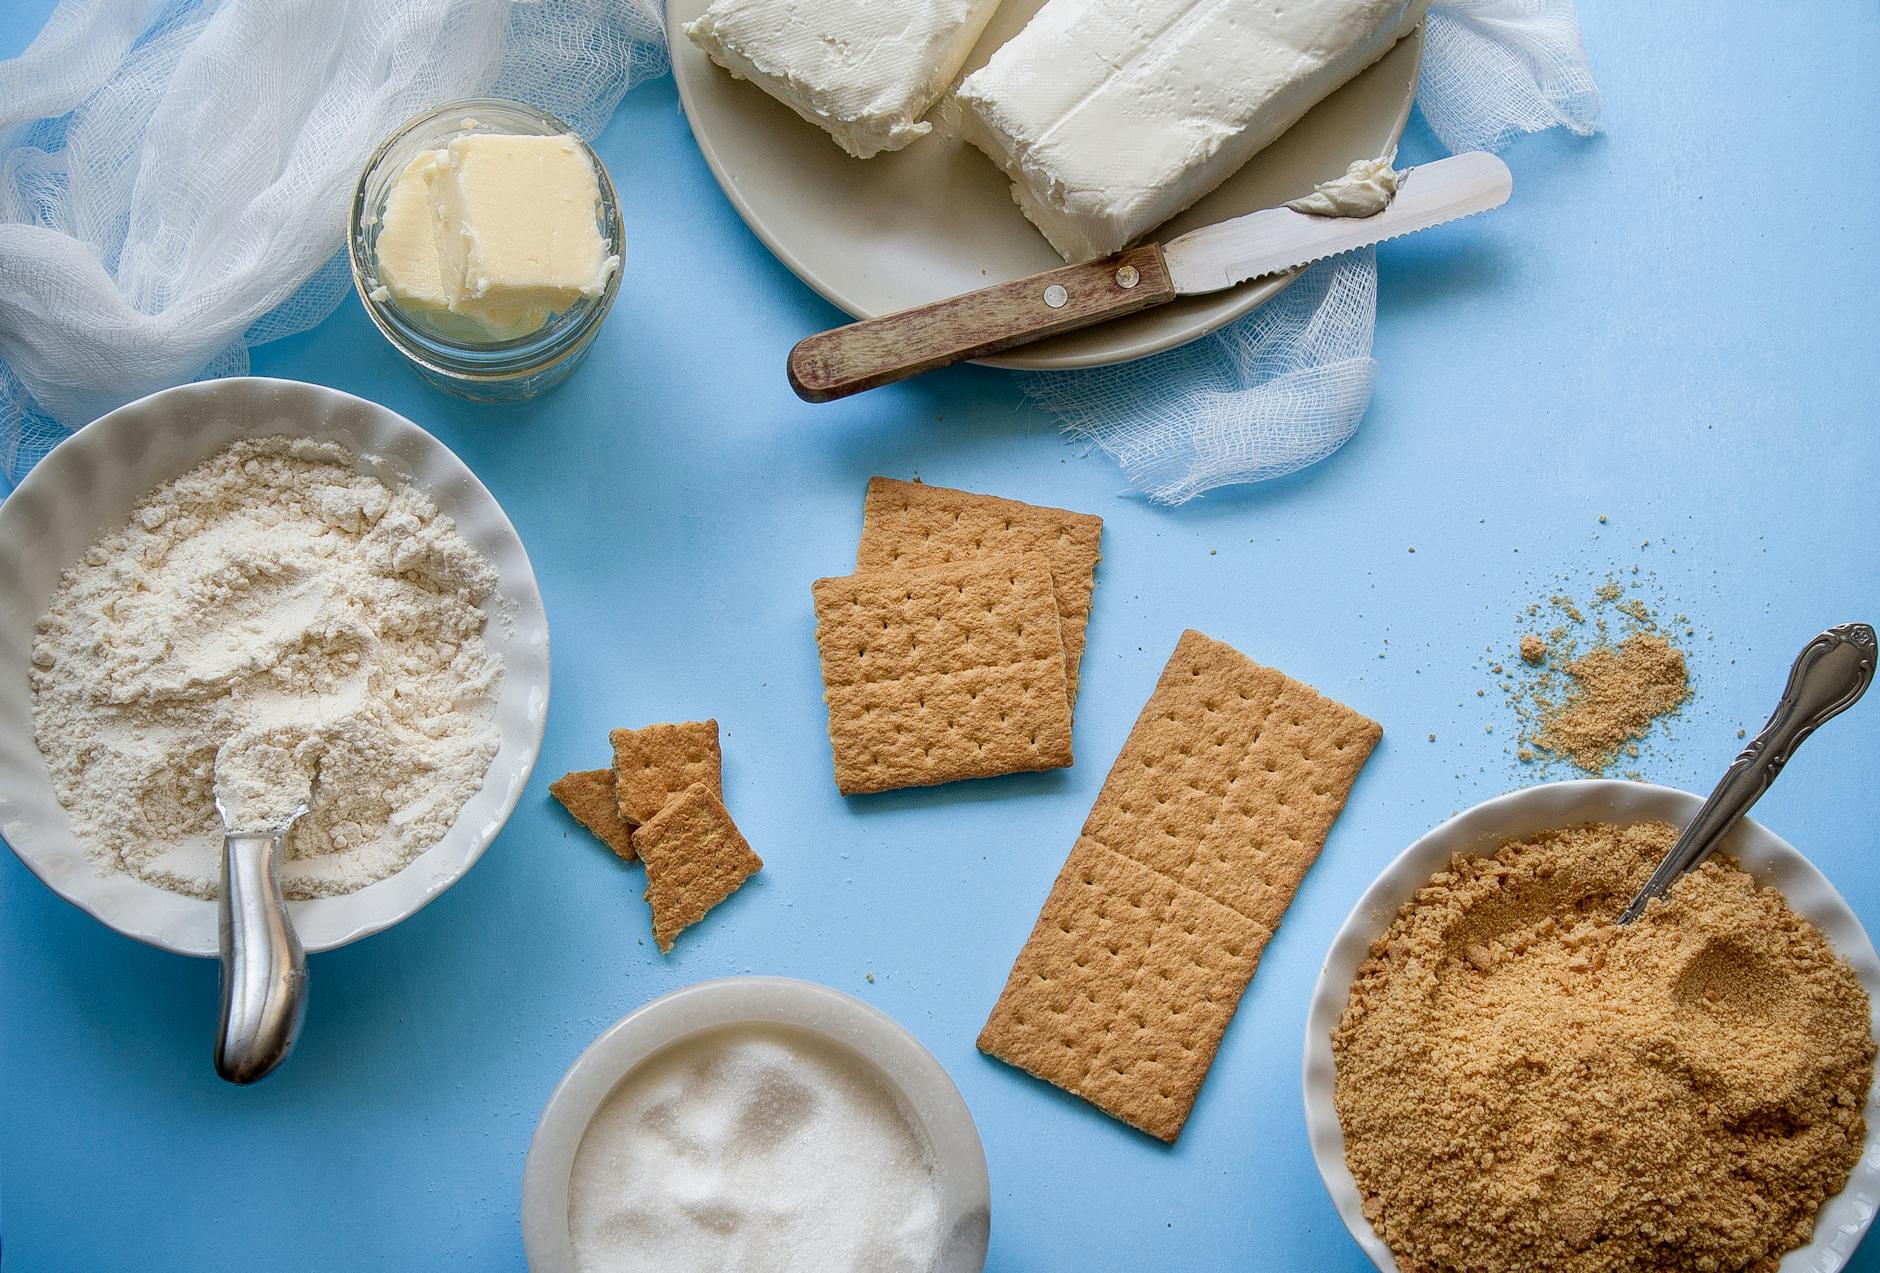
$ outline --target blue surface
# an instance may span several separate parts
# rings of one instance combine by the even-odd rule
[[[606,1024],[653,995],[702,978],[753,971],[811,978],[857,994],[910,1027],[948,1068],[979,1120],[995,1190],[991,1269],[1367,1268],[1320,1187],[1304,1138],[1297,1074],[1307,996],[1334,928],[1385,861],[1450,812],[1533,778],[1509,760],[1513,724],[1480,667],[1519,632],[1514,615],[1562,573],[1642,572],[1691,623],[1695,704],[1639,767],[1650,780],[1703,788],[1763,716],[1798,645],[1829,622],[1880,618],[1874,327],[1880,207],[1866,197],[1880,121],[1880,14],[1869,0],[1819,0],[1801,22],[1744,2],[1706,8],[1585,0],[1586,37],[1608,106],[1604,138],[1534,137],[1510,148],[1518,194],[1504,212],[1385,247],[1376,353],[1384,369],[1368,420],[1342,453],[1298,477],[1167,512],[1126,497],[1111,463],[1061,439],[1005,373],[967,368],[824,408],[798,404],[781,374],[789,343],[838,319],[744,231],[694,149],[668,78],[635,90],[599,143],[622,194],[632,249],[620,301],[589,364],[555,395],[523,409],[471,408],[425,389],[350,301],[315,332],[258,351],[256,372],[325,382],[382,401],[434,431],[480,473],[529,545],[554,631],[555,695],[538,775],[500,841],[459,886],[403,926],[317,960],[304,1042],[286,1070],[252,1091],[224,1087],[210,1071],[216,967],[142,948],[90,921],[0,854],[0,1190],[8,1271],[521,1269],[518,1186],[534,1119],[566,1065]],[[1158,669],[1185,624],[1201,628],[1375,716],[1387,733],[1243,1002],[1180,1144],[1170,1150],[974,1050],[972,1041]],[[903,475],[1101,513],[1108,520],[1070,771],[845,801],[832,788],[808,585],[852,563],[866,477]],[[602,762],[608,726],[712,714],[723,722],[728,800],[768,869],[663,959],[650,942],[639,877],[573,828],[545,795],[551,776]],[[1872,929],[1879,926],[1880,703],[1867,703],[1811,741],[1759,814],[1815,859]],[[49,6],[32,0],[0,8],[0,53],[23,46]],[[1419,121],[1406,141],[1410,160],[1435,153]],[[1795,199],[1820,182],[1847,197]],[[1853,1266],[1880,1270],[1880,1243]]]

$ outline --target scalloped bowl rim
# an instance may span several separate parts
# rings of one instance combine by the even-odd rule
[[[495,711],[501,741],[483,782],[443,838],[394,875],[346,895],[288,903],[308,951],[329,950],[385,929],[419,910],[462,877],[493,841],[519,800],[541,748],[549,691],[548,631],[542,601],[524,546],[494,497],[456,455],[420,426],[383,406],[324,386],[254,376],[196,382],[156,393],[109,412],[63,441],[29,473],[0,508],[0,836],[33,874],[65,899],[121,934],[177,954],[217,956],[217,904],[163,890],[124,873],[100,874],[74,836],[33,737],[28,664],[35,621],[45,611],[60,573],[102,533],[125,522],[137,498],[240,438],[278,435],[340,442],[360,458],[362,471],[413,483],[427,494],[499,572],[486,637],[504,659],[504,678]]]
[[[1301,1073],[1307,1131],[1316,1165],[1341,1219],[1375,1266],[1384,1273],[1398,1273],[1389,1250],[1362,1214],[1359,1191],[1345,1163],[1343,1133],[1333,1105],[1334,1066],[1329,1037],[1343,1013],[1359,963],[1400,908],[1456,852],[1483,854],[1507,840],[1550,828],[1594,821],[1633,822],[1656,819],[1683,826],[1703,802],[1700,796],[1672,788],[1626,780],[1592,779],[1546,784],[1511,792],[1476,805],[1438,825],[1399,854],[1365,892],[1335,936],[1314,989],[1307,1020]],[[1880,1039],[1880,958],[1855,914],[1825,876],[1795,848],[1753,819],[1745,818],[1721,846],[1760,880],[1780,887],[1794,910],[1818,926],[1857,975],[1873,1004],[1875,1037]],[[1867,1139],[1844,1190],[1823,1203],[1811,1242],[1786,1253],[1779,1273],[1838,1273],[1852,1255],[1880,1207],[1880,1083],[1869,1090],[1866,1108]]]

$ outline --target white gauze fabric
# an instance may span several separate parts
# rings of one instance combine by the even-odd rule
[[[1280,477],[1327,457],[1354,434],[1368,406],[1378,369],[1371,353],[1376,304],[1375,252],[1366,250],[1319,263],[1254,313],[1210,336],[1156,357],[1102,369],[1023,375],[1026,396],[1118,461],[1130,483],[1156,503],[1179,504],[1215,487]],[[1496,148],[1516,135],[1561,126],[1581,135],[1593,133],[1600,100],[1585,59],[1572,0],[1436,0],[1429,13],[1417,105],[1434,132],[1452,152]]]
[[[353,189],[370,153],[404,120],[450,99],[489,94],[521,100],[557,115],[586,136],[598,133],[627,89],[666,65],[657,0],[65,0],[25,54],[0,64],[0,470],[15,478],[67,430],[149,392],[192,379],[245,372],[248,346],[302,331],[325,319],[351,284],[342,250]]]

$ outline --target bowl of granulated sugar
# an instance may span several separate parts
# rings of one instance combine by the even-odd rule
[[[1595,1271],[1716,1269],[1834,1273],[1845,1265],[1880,1208],[1880,1108],[1874,1093],[1880,958],[1848,904],[1801,853],[1759,823],[1744,818],[1713,855],[1627,926],[1616,917],[1703,802],[1691,793],[1635,782],[1597,780],[1554,783],[1499,796],[1440,825],[1401,854],[1366,892],[1334,940],[1310,1005],[1302,1075],[1308,1130],[1316,1163],[1343,1221],[1379,1270]]]
[[[582,1053],[553,1093],[531,1143],[523,1182],[522,1232],[531,1273],[623,1273],[628,1270],[761,1269],[778,1273],[980,1273],[989,1237],[989,1186],[983,1151],[969,1111],[942,1067],[913,1036],[877,1009],[828,987],[785,978],[740,977],[701,983],[651,1001],[615,1024]]]

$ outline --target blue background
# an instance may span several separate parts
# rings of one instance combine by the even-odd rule
[[[840,318],[768,256],[724,201],[693,145],[668,77],[634,91],[598,143],[623,197],[631,250],[620,300],[590,361],[565,388],[527,408],[475,408],[426,389],[349,301],[316,331],[257,350],[254,371],[330,384],[383,402],[439,434],[493,489],[529,546],[554,630],[554,695],[542,763],[512,822],[479,866],[434,905],[388,933],[316,959],[307,1030],[285,1071],[250,1091],[223,1086],[210,1070],[216,967],[141,947],[92,922],[0,854],[0,1183],[9,1271],[521,1269],[518,1186],[533,1122],[567,1064],[604,1026],[651,996],[706,977],[757,971],[815,979],[863,997],[912,1029],[954,1076],[979,1122],[992,1175],[992,1269],[1366,1268],[1322,1190],[1304,1139],[1297,1075],[1307,994],[1334,929],[1380,867],[1435,821],[1537,775],[1511,761],[1513,724],[1484,670],[1519,634],[1516,613],[1564,572],[1579,580],[1633,568],[1692,622],[1693,705],[1638,766],[1648,779],[1704,789],[1768,708],[1797,647],[1825,624],[1880,617],[1875,330],[1880,13],[1869,0],[1815,0],[1804,19],[1753,6],[1584,2],[1585,36],[1606,101],[1606,136],[1526,138],[1508,150],[1518,189],[1506,210],[1382,249],[1377,398],[1354,441],[1306,474],[1167,511],[1127,496],[1111,462],[1061,438],[1006,373],[967,367],[828,407],[797,403],[781,374],[788,345]],[[1376,717],[1387,734],[1250,986],[1181,1142],[1170,1150],[974,1050],[972,1041],[1120,744],[1183,625],[1198,627]],[[1070,771],[852,800],[833,790],[808,585],[852,563],[864,480],[880,472],[1098,512],[1108,520]],[[650,941],[639,876],[575,829],[545,795],[550,777],[603,762],[609,726],[710,715],[723,724],[728,801],[768,868],[663,959]],[[1872,928],[1879,924],[1880,703],[1869,702],[1812,740],[1758,814],[1815,859]],[[0,53],[21,49],[44,19],[46,0],[0,7]],[[1405,139],[1411,162],[1437,153],[1420,120]]]

